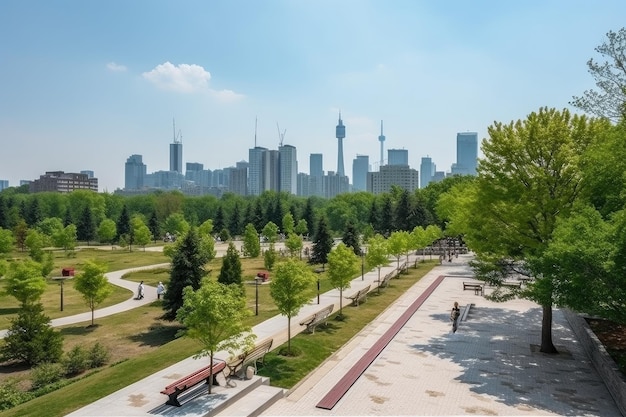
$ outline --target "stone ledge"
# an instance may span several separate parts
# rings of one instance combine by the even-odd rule
[[[583,317],[567,309],[562,309],[563,313],[592,363],[594,367],[600,375],[616,403],[622,415],[626,417],[626,380],[613,360]]]

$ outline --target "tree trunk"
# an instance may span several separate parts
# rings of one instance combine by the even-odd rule
[[[558,352],[553,344],[552,339],[552,305],[542,306],[543,311],[542,322],[541,343],[540,352],[545,353],[554,354]]]
[[[209,359],[210,357],[210,362],[211,368],[209,369],[208,388],[208,392],[209,396],[212,392],[213,378],[212,363],[213,365],[213,353],[211,350],[210,354]]]
[[[288,355],[291,355],[291,328],[290,324],[291,318],[292,317],[288,316],[288,350],[287,348]]]

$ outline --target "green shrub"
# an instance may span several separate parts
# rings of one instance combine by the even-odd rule
[[[6,410],[27,401],[32,398],[30,394],[19,389],[17,379],[11,378],[0,384],[0,410]]]
[[[58,381],[64,376],[65,372],[64,368],[61,364],[57,363],[43,363],[33,369],[31,373],[31,377],[32,385],[31,390],[36,390],[42,387],[49,385]]]
[[[108,349],[103,346],[97,341],[88,353],[88,357],[89,363],[90,368],[96,368],[100,367],[104,365],[108,362],[110,355]]]
[[[83,372],[89,368],[89,357],[88,353],[80,346],[75,346],[72,350],[67,353],[63,360],[63,363],[65,370],[66,375],[71,376],[77,375]]]

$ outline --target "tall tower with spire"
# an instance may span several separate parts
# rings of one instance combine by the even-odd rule
[[[342,122],[341,116],[341,112],[339,112],[339,117],[338,124],[336,127],[336,137],[338,140],[338,155],[337,176],[345,176],[344,166],[343,147],[343,140],[345,137],[345,127]]]
[[[386,138],[385,137],[383,133],[383,122],[381,119],[381,132],[379,137],[378,138],[379,142],[380,140],[380,166],[382,167],[384,164],[384,149],[383,145]]]

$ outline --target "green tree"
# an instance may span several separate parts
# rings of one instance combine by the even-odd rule
[[[244,256],[252,258],[257,258],[260,254],[260,244],[259,235],[253,224],[250,223],[246,225],[243,240],[243,244],[242,248]]]
[[[42,266],[38,263],[27,259],[20,261],[12,262],[7,273],[5,287],[6,293],[16,298],[22,305],[37,303],[45,291],[46,287],[46,281],[42,274]]]
[[[523,291],[498,289],[493,299],[508,299],[518,295],[535,301],[542,307],[543,313],[540,352],[549,353],[557,352],[552,341],[552,307],[561,290],[542,267],[543,263],[536,261],[542,257],[552,238],[557,219],[568,217],[574,204],[579,197],[582,181],[579,165],[580,158],[599,131],[605,128],[606,121],[590,120],[583,116],[571,116],[569,111],[542,108],[537,112],[532,113],[524,120],[507,124],[496,123],[488,128],[489,138],[483,141],[484,158],[479,165],[478,174],[471,198],[457,202],[465,207],[457,215],[471,214],[463,237],[477,255],[475,270],[477,277],[486,280],[497,286],[507,277],[506,272],[519,263],[526,263],[534,279]]]
[[[242,274],[242,266],[238,251],[233,242],[229,242],[229,245],[226,254],[222,259],[222,266],[218,278],[218,282],[227,285],[232,285],[234,284],[240,287],[240,291],[243,291]]]
[[[271,221],[270,221],[263,227],[262,232],[263,236],[267,239],[267,241],[271,243],[271,244],[276,242],[277,241],[279,229],[277,225]]]
[[[406,189],[402,189],[395,209],[394,220],[395,225],[394,229],[402,231],[409,231],[414,227],[413,222],[413,210],[411,204],[409,191]]]
[[[86,241],[89,246],[90,241],[94,239],[96,233],[95,228],[92,212],[89,205],[85,205],[82,212],[77,225],[77,236],[78,240],[82,241]]]
[[[232,286],[219,283],[207,278],[203,280],[199,289],[195,290],[191,287],[185,287],[183,295],[183,306],[178,310],[177,318],[186,328],[183,334],[200,342],[204,349],[197,357],[209,356],[209,363],[213,363],[215,351],[226,350],[233,356],[236,351],[248,349],[252,347],[256,336],[251,330],[250,326],[246,324],[246,318],[252,313],[246,306],[246,302],[240,291]],[[208,393],[211,394],[212,383],[208,383]],[[211,374],[208,380],[212,382]]]
[[[264,266],[268,271],[272,271],[277,258],[277,254],[275,249],[275,245],[271,242],[267,250],[263,253],[264,259]]]
[[[387,240],[387,246],[388,252],[396,258],[397,262],[397,268],[400,268],[399,262],[401,256],[405,254],[408,250],[410,244],[410,240],[408,232],[404,231],[396,231],[391,234]]]
[[[321,216],[319,221],[315,238],[314,237],[310,260],[310,264],[321,264],[324,266],[328,261],[328,256],[332,249],[334,244],[333,238],[330,234],[325,217]]]
[[[368,269],[377,268],[378,272],[378,282],[380,285],[381,279],[381,268],[389,263],[389,259],[388,258],[389,252],[386,239],[381,234],[377,234],[368,240],[368,249],[366,255],[366,262]]]
[[[190,227],[189,223],[185,219],[181,212],[177,212],[169,215],[166,219],[164,227],[166,231],[178,238],[184,235],[189,231]]]
[[[145,246],[152,240],[152,236],[150,230],[146,224],[145,224],[140,216],[137,215],[132,218],[131,222],[132,232],[134,244],[138,245],[143,247],[145,252]]]
[[[381,208],[380,217],[380,232],[384,237],[389,237],[394,228],[394,215],[392,201],[389,195],[385,194],[383,197],[383,204]]]
[[[285,241],[285,246],[289,252],[289,256],[293,258],[297,257],[301,259],[301,255],[303,247],[303,241],[301,236],[296,234],[292,232],[290,233]]]
[[[328,256],[328,277],[333,288],[338,289],[340,293],[339,297],[340,301],[340,309],[338,317],[342,318],[343,316],[342,310],[343,302],[343,290],[349,288],[352,280],[358,273],[358,259],[351,248],[346,247],[342,242]]]
[[[71,224],[56,232],[52,238],[55,246],[58,247],[63,248],[65,252],[72,251],[76,246],[76,242],[77,238],[76,233],[76,225]]]
[[[15,241],[11,230],[4,229],[0,228],[0,255],[9,253],[13,250]]]
[[[303,262],[293,259],[288,259],[277,265],[276,271],[274,277],[270,283],[270,294],[282,316],[286,316],[288,321],[287,325],[288,335],[287,355],[291,355],[291,318],[297,315],[302,307],[309,302],[313,295],[316,278],[309,268]]]
[[[163,308],[165,312],[163,317],[167,320],[175,320],[178,309],[183,305],[183,289],[190,285],[195,291],[199,288],[202,280],[206,273],[204,267],[207,261],[206,254],[202,252],[200,238],[196,229],[192,228],[184,236],[176,246],[176,249],[172,257],[172,261],[170,275],[170,280],[163,298]]]
[[[157,211],[153,211],[150,217],[148,222],[148,226],[153,237],[154,241],[155,245],[158,238],[159,239],[161,236],[160,226],[156,212]]]
[[[104,219],[100,224],[97,231],[98,238],[101,243],[111,243],[115,238],[117,234],[116,224],[113,220],[109,219]]]
[[[94,316],[95,308],[107,298],[111,294],[112,290],[111,285],[105,275],[107,269],[105,265],[98,264],[94,261],[86,261],[82,267],[83,272],[78,274],[74,279],[74,288],[82,295],[85,302],[91,311],[91,326],[94,326]]]
[[[344,245],[352,249],[356,256],[361,256],[361,252],[360,240],[358,232],[353,222],[349,221],[346,225],[346,228],[343,235],[342,240]]]
[[[33,260],[37,262],[42,262],[44,253],[43,248],[44,248],[46,239],[44,235],[36,229],[29,229],[25,242],[25,245],[28,249],[29,255]]]
[[[39,303],[26,303],[19,309],[17,317],[11,320],[11,325],[4,340],[4,344],[0,346],[0,353],[3,360],[7,361],[11,360],[25,363],[31,366],[46,362],[52,363],[60,361],[63,351],[63,339],[60,332],[54,330],[50,325],[50,318],[43,313],[43,306]]]
[[[586,90],[581,97],[574,97],[570,104],[586,112],[599,117],[604,117],[615,122],[622,120],[626,115],[626,28],[621,28],[618,32],[608,31],[606,41],[594,49],[606,59],[602,64],[591,59],[587,62],[588,70],[595,80],[597,90]]]
[[[282,228],[283,232],[287,235],[294,232],[295,226],[295,221],[293,215],[289,212],[283,216],[282,221]]]
[[[20,251],[24,252],[25,248],[25,243],[28,231],[28,226],[26,222],[22,219],[20,219],[14,228],[13,233],[14,238],[16,244]]]
[[[126,205],[124,205],[121,213],[116,224],[117,236],[118,240],[120,236],[130,234],[131,230],[130,219],[130,215],[128,209]]]
[[[296,233],[303,237],[308,233],[308,225],[306,220],[304,219],[300,219],[296,225],[295,228],[295,233]]]

